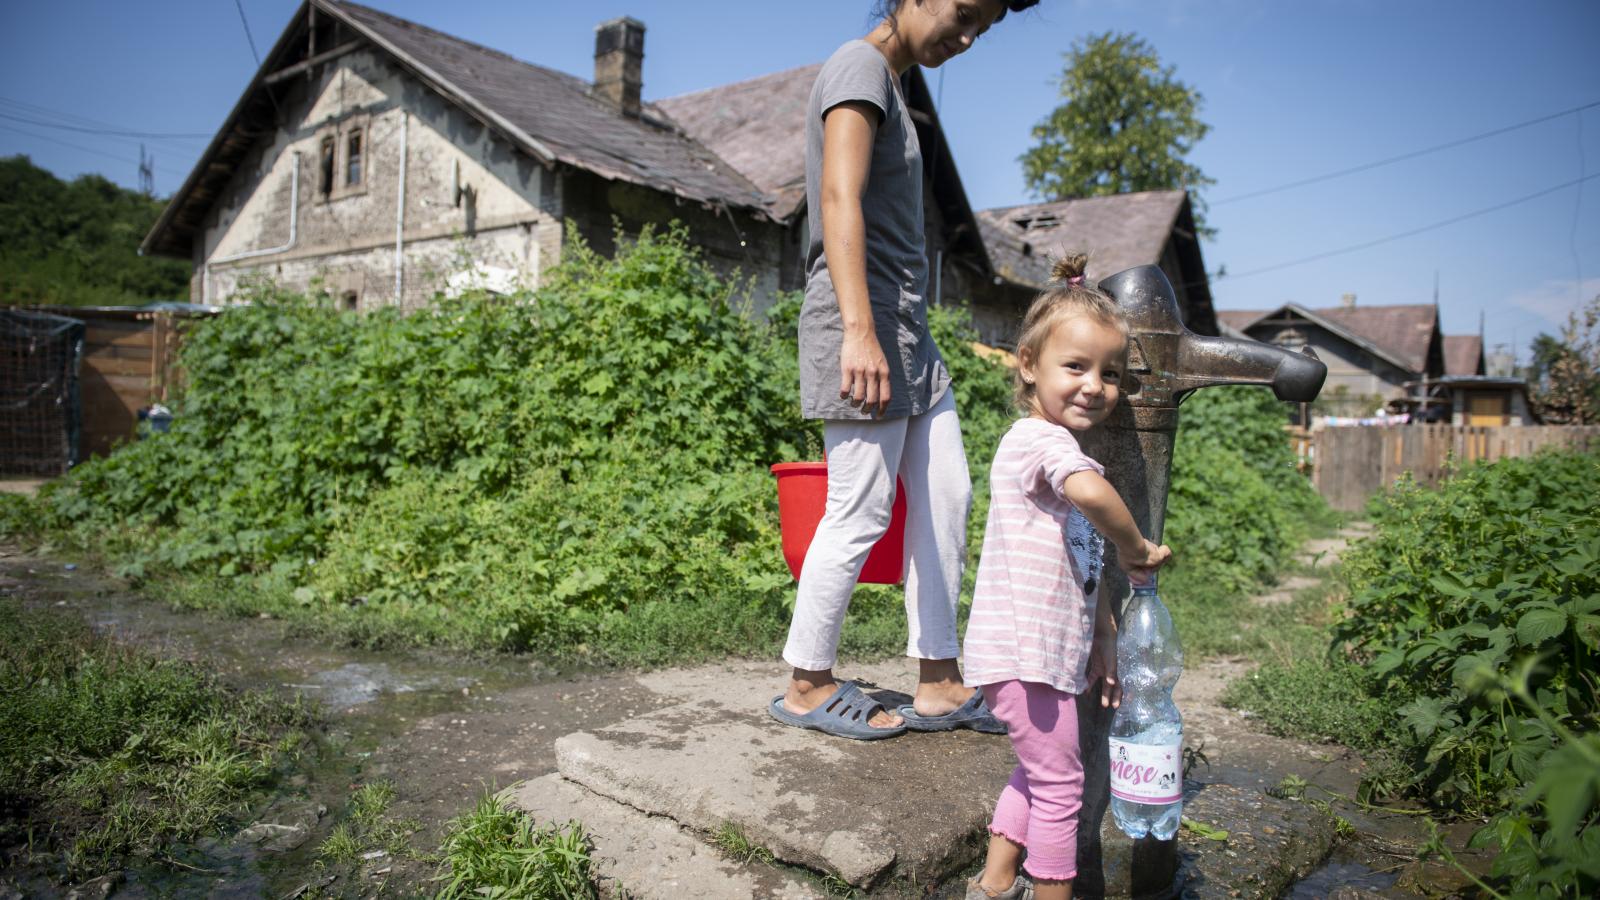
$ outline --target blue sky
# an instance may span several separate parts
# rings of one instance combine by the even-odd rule
[[[1518,4],[1460,0],[1044,0],[1036,10],[1006,19],[967,54],[928,76],[942,99],[941,113],[971,202],[977,209],[1029,201],[1016,159],[1030,144],[1030,128],[1054,106],[1063,53],[1082,35],[1110,30],[1136,32],[1205,97],[1201,117],[1213,127],[1191,157],[1216,183],[1207,192],[1218,237],[1203,248],[1208,267],[1230,272],[1212,286],[1219,308],[1261,309],[1290,301],[1313,307],[1334,305],[1348,292],[1365,305],[1429,302],[1437,279],[1446,333],[1475,333],[1482,313],[1489,344],[1525,345],[1538,331],[1554,332],[1579,302],[1600,293],[1600,177],[1600,107],[1359,174],[1231,203],[1232,197],[1378,160],[1600,101],[1600,4],[1591,0],[1534,0]],[[220,125],[256,68],[237,9],[231,0],[165,0],[159,3],[61,0],[0,6],[0,114],[132,131],[209,135]],[[646,23],[645,98],[667,97],[822,60],[841,42],[865,32],[867,0],[592,0],[582,3],[529,0],[370,0],[370,5],[539,64],[588,77],[592,69],[593,25],[616,15],[632,15]],[[0,118],[0,156],[23,153],[65,178],[96,171],[130,187],[137,184],[138,139],[68,131]],[[206,144],[205,137],[148,139],[158,195],[175,191]],[[1321,253],[1366,243],[1511,201],[1584,177],[1587,182],[1435,230],[1317,261],[1252,273]],[[241,0],[258,48],[265,53],[299,5],[291,0]]]

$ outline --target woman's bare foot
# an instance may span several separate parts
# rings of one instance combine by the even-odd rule
[[[798,715],[804,715],[821,706],[838,690],[839,686],[830,670],[812,671],[795,668],[784,696],[783,706],[788,712]],[[904,724],[904,719],[886,709],[881,709],[869,719],[868,724],[876,728],[897,728]]]

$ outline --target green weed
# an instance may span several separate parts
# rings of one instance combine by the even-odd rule
[[[410,844],[410,837],[422,828],[420,821],[410,817],[396,819],[386,814],[396,795],[394,785],[385,779],[361,785],[353,792],[346,806],[344,818],[330,833],[318,850],[319,859],[327,863],[352,863],[363,853],[378,849],[386,850],[391,856],[421,858]]]
[[[239,813],[254,794],[268,784],[285,758],[284,741],[313,724],[313,713],[301,702],[265,692],[232,692],[195,665],[122,647],[94,633],[74,617],[46,611],[26,611],[14,600],[0,598],[0,697],[0,794],[8,811],[0,830],[0,843],[64,848],[70,877],[87,877],[110,869],[128,855],[157,856],[164,848],[214,830]]]
[[[354,824],[350,822],[342,822],[335,825],[318,849],[318,857],[326,862],[335,863],[353,863],[364,849],[364,843],[357,838]]]
[[[750,840],[737,825],[731,822],[724,822],[712,836],[712,843],[730,857],[743,863],[758,862],[770,864],[775,860],[774,854],[767,848]]]
[[[485,792],[473,810],[451,822],[441,851],[445,863],[438,880],[445,882],[438,895],[443,900],[479,896],[561,898],[569,900],[597,897],[590,873],[589,842],[579,822],[541,827],[525,814],[506,805],[497,795]]]

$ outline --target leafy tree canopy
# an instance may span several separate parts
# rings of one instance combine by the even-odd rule
[[[1175,78],[1173,66],[1163,67],[1153,47],[1135,35],[1109,32],[1081,39],[1067,54],[1058,89],[1064,102],[1033,127],[1032,134],[1037,143],[1020,157],[1029,191],[1049,201],[1151,190],[1190,189],[1197,227],[1205,237],[1215,233],[1203,224],[1205,205],[1197,191],[1215,182],[1187,160],[1188,153],[1210,128],[1196,117],[1203,98],[1199,92]]]
[[[1596,295],[1583,309],[1571,312],[1558,340],[1542,333],[1533,343],[1534,362],[1532,375],[1536,392],[1534,399],[1543,419],[1549,424],[1600,424],[1600,295]]]
[[[138,256],[137,247],[162,210],[164,202],[121,187],[99,175],[84,175],[66,183],[21,155],[0,159],[0,304],[107,305],[139,305],[154,300],[187,299],[191,267],[182,261]]]

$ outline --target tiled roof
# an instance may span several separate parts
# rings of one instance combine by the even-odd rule
[[[1409,370],[1420,373],[1426,370],[1429,345],[1437,326],[1437,308],[1431,304],[1383,306],[1348,306],[1310,310],[1319,316],[1363,338],[1405,364]]]
[[[1049,281],[1053,259],[1075,251],[1089,254],[1087,277],[1094,281],[1136,266],[1158,264],[1187,195],[1181,190],[1133,193],[981,210],[976,213],[995,270],[1013,282],[1039,288]]]
[[[1443,336],[1443,353],[1446,376],[1473,376],[1482,374],[1483,355],[1482,338],[1476,335]]]
[[[478,103],[548,150],[555,160],[594,172],[602,177],[641,184],[693,200],[763,208],[762,192],[739,172],[701,144],[662,121],[652,124],[650,104],[641,119],[626,116],[590,93],[589,81],[518,60],[508,55],[357,4],[333,0],[313,0],[318,7],[340,15],[390,49],[446,95]],[[525,147],[540,156],[540,146]]]
[[[1216,310],[1216,315],[1219,323],[1240,332],[1245,331],[1248,327],[1267,315],[1269,311],[1257,310]]]
[[[805,118],[810,92],[821,67],[820,63],[659,101],[655,104],[693,138],[721,157],[765,193],[770,213],[781,220],[790,217],[805,201]]]

